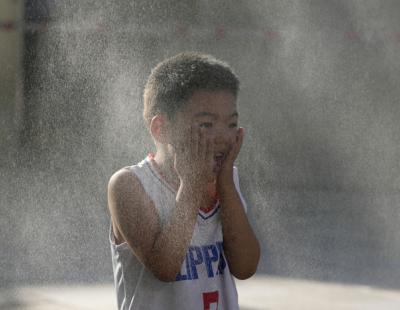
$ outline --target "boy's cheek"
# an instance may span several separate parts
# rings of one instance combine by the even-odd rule
[[[175,132],[171,137],[171,144],[178,145],[180,145],[184,144],[184,140],[185,136],[184,137],[183,131],[179,132]]]

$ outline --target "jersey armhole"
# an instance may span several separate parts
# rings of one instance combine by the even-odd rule
[[[110,222],[109,239],[112,245],[118,248],[123,247],[121,248],[129,247],[128,242],[122,236],[122,242],[118,242],[117,239],[117,235],[115,234],[114,227],[118,230],[118,227],[115,225],[113,217],[110,214]],[[121,169],[127,169],[129,174],[136,180],[136,182],[141,185],[142,191],[135,193],[141,195],[141,200],[145,200],[145,196],[143,195],[147,195],[146,199],[149,199],[149,201],[152,201],[151,197],[148,195],[146,191],[143,183],[141,179],[137,173],[135,171],[134,166],[127,166]]]

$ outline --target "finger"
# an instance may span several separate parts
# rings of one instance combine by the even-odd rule
[[[245,131],[243,127],[240,127],[239,130],[237,143],[238,145],[238,151],[239,151],[243,142],[244,138],[244,133]]]
[[[234,144],[229,147],[227,156],[225,160],[225,162],[233,162],[235,157],[235,144]]]
[[[239,128],[238,129],[237,134],[235,138],[235,141],[231,146],[229,150],[227,158],[229,162],[234,162],[238,155],[241,148],[241,147],[243,140],[244,129],[241,127]]]
[[[198,126],[193,126],[193,145],[194,149],[193,149],[195,157],[197,158],[201,158],[201,137],[201,133],[200,128],[196,127]]]
[[[196,156],[199,158],[203,159],[202,155],[201,157],[203,151],[202,148],[201,142],[202,136],[201,128],[200,128],[196,126],[194,127],[195,141],[195,146]]]
[[[207,138],[207,145],[206,160],[208,164],[213,165],[214,159],[214,148],[213,141],[209,138]]]
[[[235,160],[238,155],[241,149],[243,143],[244,137],[244,128],[240,126],[238,134],[238,138],[237,142],[235,146]]]
[[[193,158],[194,152],[194,148],[193,143],[194,145],[193,132],[193,126],[190,126],[188,134],[187,146],[189,150],[189,155],[191,159],[195,159]]]
[[[177,137],[179,138],[175,140],[174,145],[172,145],[173,150],[176,154],[180,153],[178,154],[182,153],[182,143],[183,135],[179,137]]]
[[[178,133],[180,139],[179,140],[179,151],[181,155],[190,151],[188,148],[190,140],[190,128],[185,128],[183,131]]]
[[[199,142],[199,154],[202,160],[203,159],[207,159],[207,143],[205,133],[203,128],[200,128],[199,133],[200,137]]]

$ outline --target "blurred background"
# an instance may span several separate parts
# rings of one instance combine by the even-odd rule
[[[241,126],[246,128],[245,140],[237,163],[242,191],[249,205],[249,216],[262,246],[262,258],[257,275],[262,275],[398,289],[400,285],[400,164],[400,87],[400,2],[393,0],[383,2],[371,0],[301,1],[174,1],[108,1],[0,0],[0,250],[0,289],[17,296],[19,287],[29,285],[112,283],[113,279],[108,237],[109,221],[106,202],[106,190],[109,177],[119,168],[140,162],[154,147],[142,119],[142,90],[150,71],[159,61],[183,51],[196,50],[209,53],[228,62],[240,77],[241,90],[238,100]]]

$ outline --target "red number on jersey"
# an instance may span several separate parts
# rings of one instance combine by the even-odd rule
[[[218,310],[218,305],[219,295],[218,291],[213,291],[215,292],[209,292],[203,293],[203,298],[204,310]]]

